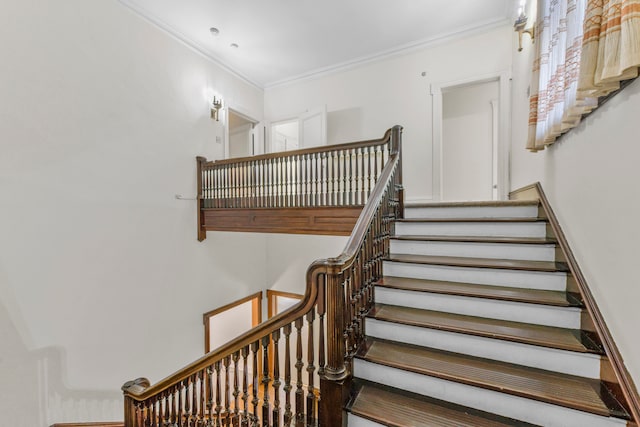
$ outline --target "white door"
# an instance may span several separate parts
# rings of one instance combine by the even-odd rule
[[[305,147],[305,148],[323,145],[326,145],[327,141],[326,106],[308,111],[299,116],[298,120],[299,126],[299,137],[300,147]]]
[[[295,117],[283,120],[272,121],[270,125],[270,133],[269,152],[287,151],[292,150],[312,147],[327,144],[327,119],[326,106],[309,110]]]

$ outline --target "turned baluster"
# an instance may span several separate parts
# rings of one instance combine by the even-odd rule
[[[176,425],[181,426],[183,425],[183,400],[184,382],[180,382],[177,387],[176,391],[177,395],[176,402],[177,406],[176,415]]]
[[[269,203],[269,207],[274,207],[276,206],[275,199],[276,195],[275,178],[275,162],[272,158],[269,162],[269,182],[270,186],[269,190],[270,192]]]
[[[346,179],[347,177],[348,191],[348,199],[347,203],[350,205],[354,205],[353,196],[354,189],[353,180],[354,176],[352,168],[353,164],[352,163],[353,158],[352,157],[352,150],[347,150],[346,154],[348,155],[347,170],[348,168]]]
[[[319,177],[320,169],[320,159],[319,161],[320,155],[317,153],[313,153],[312,157],[313,165],[313,174],[314,176],[313,181],[315,189],[315,193],[313,198],[313,202],[312,202],[314,206],[320,206],[320,191],[319,187],[320,181]]]
[[[224,405],[223,409],[224,413],[224,423],[225,427],[229,427],[231,419],[231,412],[230,407],[231,403],[230,394],[230,375],[229,371],[230,361],[230,356],[228,356],[223,359],[223,364],[225,373],[224,384]]]
[[[262,410],[262,424],[264,427],[268,427],[270,418],[269,413],[269,384],[271,380],[269,373],[269,334],[261,339],[262,343],[263,361],[262,369],[263,375],[261,382],[262,382],[263,399]]]
[[[206,419],[207,414],[206,393],[206,379],[207,375],[206,372],[206,368],[199,372],[200,383],[199,408],[199,419],[203,424]]]
[[[237,426],[239,418],[239,397],[240,393],[239,384],[238,363],[240,355],[240,351],[235,351],[232,356],[234,374],[233,385],[233,414],[233,421],[232,425]]]
[[[169,413],[168,418],[170,425],[173,426],[176,424],[175,413],[175,404],[173,392],[171,388],[170,388],[168,392],[167,401]]]
[[[307,352],[308,362],[307,366],[308,378],[308,384],[306,404],[306,412],[307,426],[315,425],[316,403],[314,384],[314,376],[315,372],[314,359],[314,342],[313,325],[315,318],[315,312],[313,309],[307,314],[308,338],[308,347]]]
[[[248,376],[248,366],[249,350],[249,346],[245,346],[242,350],[243,364],[243,378],[242,382],[243,392],[242,396],[243,406],[243,415],[241,424],[243,427],[248,425],[249,418],[249,414],[248,410],[249,406]]]
[[[341,190],[342,188],[341,195],[341,201],[340,205],[344,206],[348,203],[347,196],[347,156],[345,150],[341,151],[342,163],[342,168],[341,179],[342,183]]]
[[[149,411],[148,426],[152,427],[156,427],[156,405],[157,399],[153,398],[155,399],[151,399]]]
[[[285,393],[285,401],[284,424],[285,427],[291,426],[292,419],[291,404],[291,392],[292,388],[291,381],[291,350],[290,346],[291,324],[287,324],[283,329],[285,340],[285,350],[284,373],[284,377],[285,383],[283,389]]]
[[[252,400],[252,405],[253,409],[251,415],[251,423],[257,423],[258,419],[259,409],[258,411],[259,399],[258,395],[259,381],[258,353],[260,346],[259,340],[251,344],[251,349],[253,357],[253,369]]]
[[[331,169],[330,167],[331,173],[331,184],[330,201],[330,205],[334,206],[337,204],[336,183],[335,157],[335,151],[331,151],[330,153]]]
[[[305,422],[304,409],[304,399],[302,373],[302,369],[304,365],[302,358],[302,334],[303,318],[301,317],[295,321],[296,335],[296,361],[295,365],[297,373],[297,378],[295,396],[296,427],[304,427]]]
[[[273,384],[274,400],[272,416],[272,426],[276,427],[280,426],[280,387],[281,383],[280,379],[279,358],[279,346],[280,330],[278,329],[272,333],[273,347]]]
[[[221,398],[221,383],[220,379],[221,369],[221,365],[220,361],[214,362],[215,376],[215,412],[216,424],[215,422],[216,427],[221,426],[221,415],[222,411]]]

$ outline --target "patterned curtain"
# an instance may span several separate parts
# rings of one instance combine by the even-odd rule
[[[618,89],[620,81],[637,77],[640,64],[640,0],[588,0],[584,28],[584,37],[579,88],[587,96],[602,96]]]
[[[539,0],[536,27],[536,49],[531,86],[529,126],[527,150],[538,151],[553,143],[557,137],[578,124],[582,116],[597,106],[597,98],[619,88],[619,81],[636,77],[640,63],[640,0]]]
[[[595,99],[584,97],[582,92],[577,92],[583,39],[583,25],[587,0],[539,0],[538,5],[538,14],[535,33],[536,56],[534,62],[531,86],[529,128],[527,148],[532,151],[543,150],[545,146],[554,142],[557,137],[578,124],[582,115],[598,105]]]

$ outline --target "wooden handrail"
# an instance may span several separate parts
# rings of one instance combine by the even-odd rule
[[[289,151],[270,153],[246,157],[223,159],[206,162],[206,166],[217,165],[221,165],[272,159],[291,156],[297,156],[307,154],[319,153],[331,151],[339,151],[367,147],[380,145],[390,140],[391,135],[393,128],[387,130],[382,138],[348,143],[328,145],[324,145]]]
[[[364,339],[363,320],[373,305],[373,283],[382,276],[382,261],[388,253],[394,218],[401,216],[402,199],[401,166],[401,127],[397,126],[387,131],[382,141],[390,142],[389,157],[381,172],[343,252],[338,257],[316,261],[307,269],[305,295],[298,304],[209,353],[182,369],[153,385],[143,378],[126,383],[123,387],[125,402],[125,425],[129,427],[158,426],[167,424],[180,425],[184,423],[215,421],[223,425],[231,425],[240,420],[251,424],[262,420],[260,425],[280,425],[280,419],[300,425],[342,426],[342,411],[349,377],[348,362]],[[284,362],[278,354],[279,342],[284,345]],[[316,377],[320,379],[320,400],[317,394]],[[306,334],[307,350],[305,356],[302,341]],[[285,403],[280,402],[281,390],[285,396]],[[291,402],[291,394],[294,389],[295,402]],[[292,341],[296,350],[290,350]],[[318,327],[317,340],[314,329]],[[270,391],[274,399],[270,403]]]

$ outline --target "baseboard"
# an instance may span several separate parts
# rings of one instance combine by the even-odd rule
[[[613,372],[635,423],[640,424],[640,397],[637,389],[611,334],[591,292],[585,277],[580,269],[561,227],[540,183],[537,182],[528,186],[509,192],[509,198],[515,200],[539,199],[541,207],[558,241],[558,245],[577,285],[587,310],[595,326],[595,331],[600,339],[606,354],[609,359]]]

